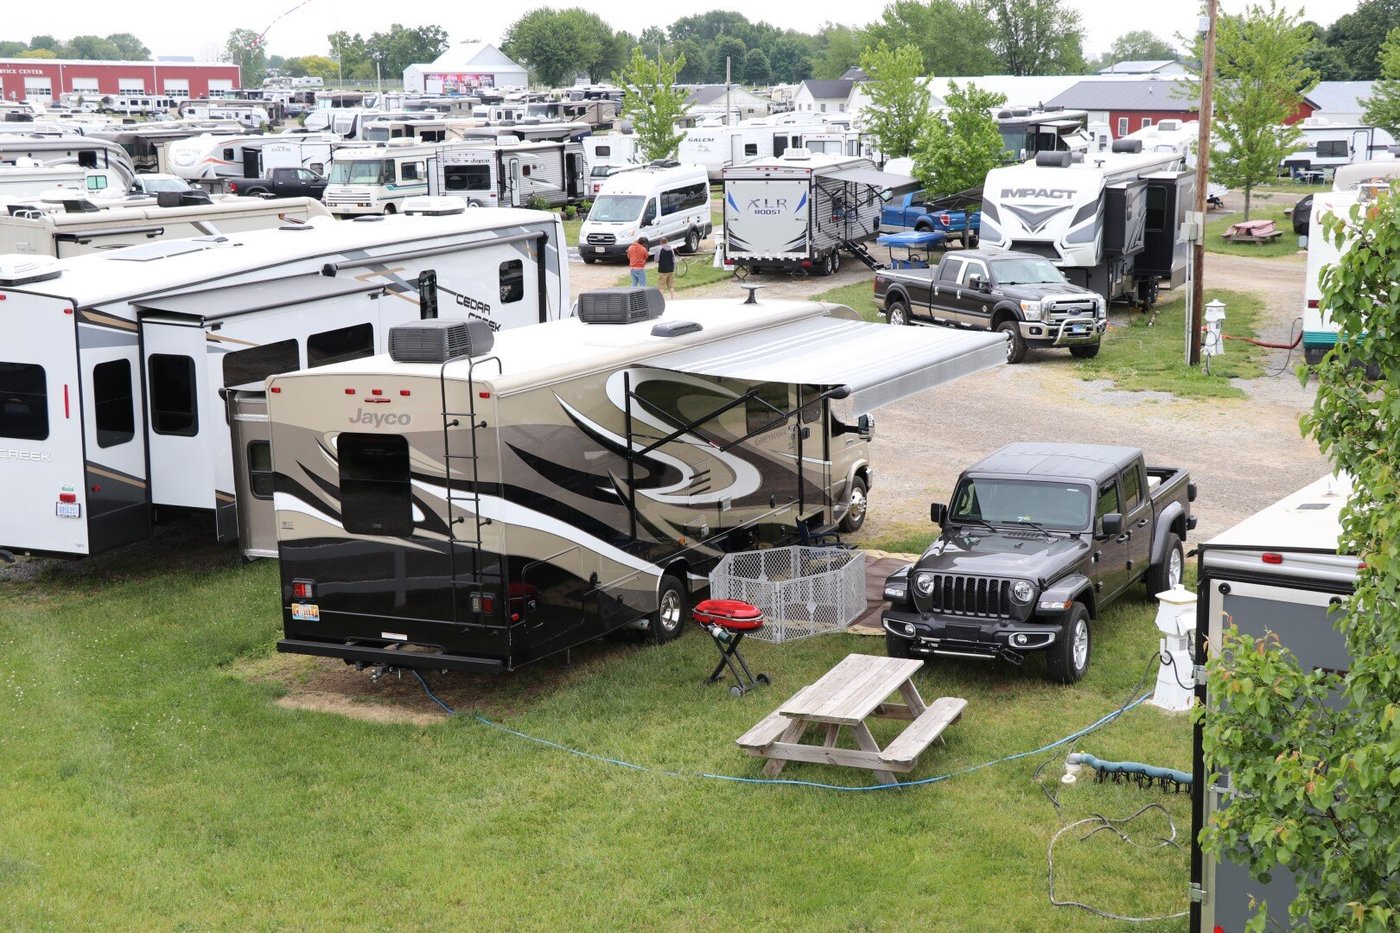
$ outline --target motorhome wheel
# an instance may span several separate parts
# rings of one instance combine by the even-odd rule
[[[1087,609],[1081,604],[1076,602],[1072,606],[1053,643],[1046,652],[1046,672],[1049,679],[1066,684],[1072,684],[1081,680],[1087,671],[1092,653],[1092,639]]]
[[[1007,342],[1006,347],[1006,360],[1008,364],[1017,364],[1024,360],[1026,353],[1026,345],[1021,335],[1018,323],[1014,320],[1006,320],[997,326],[996,330],[1004,334]]]
[[[857,475],[852,482],[847,511],[841,521],[840,530],[845,533],[854,533],[862,527],[865,519],[868,505],[866,481]]]
[[[661,579],[658,589],[658,610],[651,616],[650,629],[657,643],[663,643],[674,639],[682,633],[689,614],[689,599],[683,583],[678,577],[667,573]]]
[[[385,205],[384,210],[384,215],[387,216],[392,215],[396,213],[396,206],[391,203]]]

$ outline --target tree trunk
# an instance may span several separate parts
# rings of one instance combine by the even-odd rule
[[[1244,200],[1243,221],[1248,222],[1250,218],[1250,214],[1252,195],[1252,185],[1246,184],[1244,191]]]

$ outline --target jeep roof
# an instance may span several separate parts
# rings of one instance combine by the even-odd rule
[[[1106,481],[1140,457],[1140,449],[1126,446],[1063,443],[1034,443],[1022,442],[1005,446],[967,468],[967,474],[1015,474],[1050,479],[1065,479]]]

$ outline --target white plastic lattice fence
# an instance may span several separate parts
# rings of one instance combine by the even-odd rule
[[[711,599],[737,599],[751,604],[765,612],[765,627],[747,634],[750,638],[777,643],[843,630],[865,611],[865,554],[860,550],[833,548],[789,547],[728,554],[709,576]]]

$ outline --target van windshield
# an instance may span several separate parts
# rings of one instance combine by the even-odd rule
[[[385,172],[385,160],[333,161],[330,169],[329,184],[382,184]]]
[[[647,198],[643,196],[602,195],[595,201],[587,219],[597,222],[625,222],[637,219]]]

